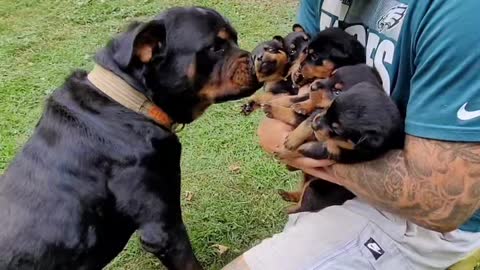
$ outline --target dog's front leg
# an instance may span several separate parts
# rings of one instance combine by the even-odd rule
[[[159,222],[151,222],[141,225],[139,232],[141,242],[144,249],[156,255],[168,269],[177,270],[201,270],[202,268],[194,254],[188,237],[186,229],[182,221],[177,219],[177,222],[171,222],[167,220]]]
[[[140,240],[145,250],[157,256],[169,270],[201,270],[202,268],[195,256],[182,219],[180,200],[180,182],[179,153],[172,153],[168,155],[163,155],[155,160],[155,164],[164,173],[160,177],[156,170],[148,171],[140,171],[136,168],[132,170],[126,168],[121,176],[110,182],[109,187],[116,198],[117,209],[125,215],[131,217],[137,228]],[[159,145],[167,149],[166,144],[172,145],[176,142],[164,140]],[[145,177],[137,177],[142,174]]]

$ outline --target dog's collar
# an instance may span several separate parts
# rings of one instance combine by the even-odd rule
[[[152,102],[143,94],[136,90],[121,78],[112,72],[104,68],[99,65],[95,65],[92,71],[88,75],[88,79],[96,88],[109,97],[123,106],[131,110],[144,115],[150,118],[157,123],[169,129],[172,129],[173,121],[170,116]]]

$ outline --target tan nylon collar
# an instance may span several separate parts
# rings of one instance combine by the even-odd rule
[[[173,120],[159,107],[152,102],[143,94],[136,90],[121,78],[112,72],[104,68],[99,65],[95,65],[92,71],[88,75],[88,80],[103,93],[118,103],[131,110],[149,117],[157,123],[170,129],[172,128]]]

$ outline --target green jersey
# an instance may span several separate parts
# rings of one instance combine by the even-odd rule
[[[298,22],[312,35],[328,27],[339,27],[356,37],[366,48],[367,64],[375,67],[382,77],[384,89],[393,97],[405,118],[405,132],[413,136],[440,140],[470,142],[480,142],[480,34],[476,31],[480,24],[480,17],[477,13],[480,8],[480,0],[451,1],[447,0],[430,1],[424,0],[302,0]],[[478,212],[460,229],[480,233],[480,212]]]

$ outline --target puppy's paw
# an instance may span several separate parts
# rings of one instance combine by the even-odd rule
[[[254,111],[259,108],[259,103],[258,105],[255,101],[251,101],[247,103],[242,105],[242,109],[241,111],[243,115],[247,116],[251,114]]]
[[[294,151],[304,142],[295,137],[297,136],[292,136],[292,134],[289,134],[285,139],[284,145],[286,149],[291,150],[289,151]]]
[[[264,104],[263,103],[262,108],[265,114],[268,118],[274,118],[273,108],[272,105],[268,104]]]
[[[282,189],[280,189],[277,191],[280,196],[281,196],[284,201],[291,202],[298,202],[299,198],[298,197],[298,192],[288,192]]]
[[[307,115],[308,113],[308,112],[305,107],[304,107],[302,103],[297,103],[295,104],[294,104],[290,107],[297,113],[303,115]]]
[[[308,142],[304,144],[303,144],[298,148],[298,152],[302,155],[309,158],[318,159],[328,159],[329,157],[329,153],[326,147],[325,147],[324,143],[320,142]]]

